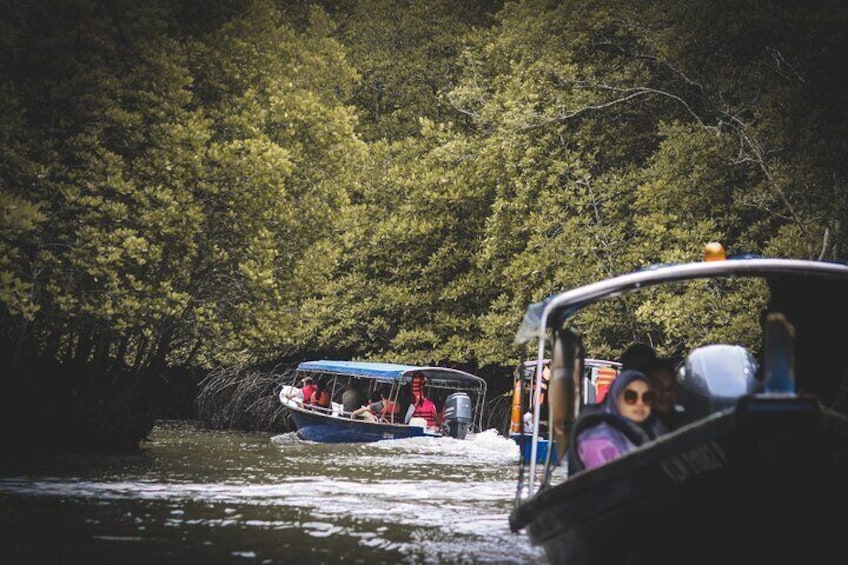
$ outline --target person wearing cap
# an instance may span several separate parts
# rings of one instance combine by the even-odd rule
[[[287,389],[284,393],[287,399],[301,405],[307,403],[315,387],[312,383],[312,378],[306,375],[298,384],[298,386],[294,386],[284,387]]]
[[[317,388],[313,381],[312,377],[306,376],[301,380],[301,389],[304,399],[304,403],[310,403],[313,394]]]
[[[389,392],[385,387],[381,387],[375,394],[377,398],[372,402],[355,410],[351,414],[351,418],[360,418],[370,422],[376,422],[381,420],[387,422],[394,423],[398,416],[399,412],[399,405],[389,399]]]

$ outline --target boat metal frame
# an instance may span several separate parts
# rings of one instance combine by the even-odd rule
[[[848,265],[834,262],[742,256],[719,260],[654,266],[569,290],[553,296],[528,308],[516,337],[517,343],[526,343],[537,339],[537,351],[535,375],[535,391],[539,390],[549,342],[550,331],[565,326],[566,321],[588,305],[619,297],[637,290],[679,281],[719,278],[767,278],[772,275],[820,276],[848,278]],[[529,469],[529,483],[519,489],[518,501],[531,497],[544,486],[547,478],[537,479],[536,460],[539,441],[539,404],[537,400],[534,411],[531,454]],[[557,338],[552,345],[553,353],[551,363],[552,383],[566,371],[578,374],[577,368],[567,367],[564,357],[584,357],[585,352],[563,352],[565,345]],[[571,393],[573,404],[567,407],[568,411],[565,417],[573,420],[579,413],[580,393]],[[579,379],[573,379],[575,385],[579,385]],[[583,347],[578,342],[574,347]]]

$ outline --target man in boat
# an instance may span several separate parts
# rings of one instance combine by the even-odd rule
[[[657,354],[653,347],[647,344],[639,342],[634,342],[624,350],[620,358],[621,365],[622,370],[630,369],[634,369],[642,372],[646,371],[648,365],[657,358]]]
[[[547,391],[551,376],[550,365],[545,364],[542,371],[542,378],[539,397],[540,418],[539,425],[539,429],[544,432],[547,428],[549,421]],[[535,376],[531,376],[530,399],[528,410],[524,415],[524,430],[528,431],[532,430],[533,424],[535,397]]]
[[[381,420],[388,422],[395,422],[399,413],[399,406],[388,398],[388,392],[385,388],[381,388],[379,392],[379,399],[366,405],[358,408],[351,413],[351,418],[360,418],[370,422],[374,422]]]
[[[676,372],[673,364],[670,359],[663,357],[656,357],[647,364],[645,372],[652,379],[657,394],[652,411],[658,421],[655,431],[658,436],[674,429],[678,426],[679,417],[677,412],[676,391]]]
[[[348,413],[352,413],[365,405],[367,401],[367,397],[361,385],[360,379],[349,379],[346,385],[342,397],[343,412]]]
[[[302,405],[309,402],[312,393],[315,389],[312,378],[307,376],[300,381],[299,386],[294,386],[288,387],[288,392],[284,393],[288,399],[300,405]]]
[[[301,391],[304,404],[311,402],[311,398],[317,387],[314,383],[312,378],[308,376],[304,376],[301,382]]]

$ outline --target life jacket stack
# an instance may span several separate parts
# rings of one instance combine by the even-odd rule
[[[618,373],[616,369],[612,367],[599,367],[596,369],[597,375],[595,382],[596,393],[595,394],[595,402],[598,403],[602,402],[612,382],[616,377]]]
[[[424,396],[425,379],[423,375],[419,373],[414,373],[411,384],[411,389],[414,399],[417,403],[418,399]]]

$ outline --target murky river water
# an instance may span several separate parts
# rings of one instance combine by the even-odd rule
[[[203,430],[188,422],[162,422],[155,429],[140,455],[113,457],[62,457],[0,467],[0,564],[117,564],[121,565],[186,563],[219,564],[336,563],[399,564],[529,564],[546,563],[542,549],[532,546],[525,535],[511,534],[507,521],[514,497],[518,451],[514,443],[491,430],[465,441],[426,438],[343,445],[310,444],[293,436]]]

